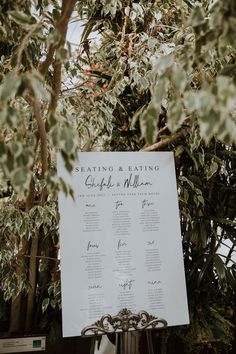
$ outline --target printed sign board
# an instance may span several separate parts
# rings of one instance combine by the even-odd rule
[[[79,336],[83,328],[95,322],[106,314],[116,315],[124,307],[136,313],[143,309],[152,315],[166,319],[169,326],[188,324],[189,320],[185,281],[179,215],[174,160],[172,152],[85,152],[80,154],[71,174],[67,173],[61,158],[58,159],[58,173],[74,189],[74,200],[61,193],[59,197],[61,252],[63,330],[64,336]]]
[[[44,337],[38,336],[40,337],[30,337],[10,338],[1,338],[0,341],[0,353],[5,353],[3,354],[10,353],[17,353],[28,352],[45,351],[46,345],[46,337],[42,336]]]

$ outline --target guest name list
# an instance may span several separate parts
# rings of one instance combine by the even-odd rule
[[[58,158],[58,173],[74,189],[74,200],[61,193],[59,197],[62,275],[63,336],[78,336],[84,327],[95,322],[107,313],[114,315],[122,309],[127,308],[136,313],[143,309],[155,316],[164,318],[170,325],[180,325],[189,323],[184,271],[179,220],[176,181],[173,154],[169,152],[148,153],[142,152],[135,153],[123,152],[79,153],[79,159],[73,170],[72,174],[68,174],[64,167],[62,160]]]

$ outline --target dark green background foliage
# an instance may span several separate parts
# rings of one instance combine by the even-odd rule
[[[191,326],[174,328],[161,332],[163,340],[162,352],[174,353],[173,344],[175,340],[181,342],[186,353],[229,352],[235,327],[236,277],[235,254],[236,232],[236,153],[235,149],[236,133],[236,6],[234,1],[142,1],[120,0],[14,1],[1,1],[0,8],[0,203],[0,314],[1,332],[8,333],[50,331],[51,338],[56,338],[60,333],[61,322],[60,277],[57,195],[59,190],[72,194],[71,190],[56,174],[56,152],[60,150],[69,171],[78,150],[127,151],[147,151],[170,150],[175,154],[184,255],[191,322]],[[74,47],[67,40],[68,24],[82,20],[84,30],[80,44]]]

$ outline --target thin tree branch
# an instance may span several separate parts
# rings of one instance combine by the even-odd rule
[[[129,16],[125,15],[124,24],[122,30],[121,37],[121,41],[123,41],[125,37],[127,24],[128,24]]]
[[[17,55],[15,71],[18,72],[20,68],[22,55],[24,50],[27,45],[28,42],[30,38],[43,24],[42,19],[40,22],[36,23],[28,33],[23,39],[20,45],[17,50]]]
[[[68,87],[66,88],[61,91],[62,93],[78,89],[84,86],[92,80],[85,80],[85,81],[79,84],[77,84],[72,87]]]
[[[40,113],[40,105],[35,96],[32,104],[34,116],[37,123],[40,141],[41,141],[41,154],[42,170],[41,174],[44,179],[45,174],[48,169],[48,161],[47,142],[47,135],[44,121],[43,120]]]
[[[34,256],[35,259],[40,259],[51,260],[56,262],[60,262],[60,259],[54,258],[55,257],[41,256]],[[24,257],[30,258],[34,257],[31,255],[24,255]]]
[[[191,1],[187,0],[183,0],[186,5],[187,3],[187,6],[191,9],[193,9],[195,6]]]
[[[124,20],[124,24],[122,28],[121,37],[121,42],[123,42],[126,32],[127,24],[128,26],[129,16],[127,15],[125,15]],[[127,8],[130,4],[130,1],[131,0],[127,1]]]
[[[170,144],[176,142],[185,136],[185,131],[183,130],[181,131],[161,140],[161,141],[158,142],[146,147],[144,147],[139,151],[155,151],[160,150],[167,147]]]
[[[157,140],[160,135],[161,135],[168,130],[168,127],[165,125],[164,127],[160,128],[158,132],[157,131],[156,140]]]
[[[233,262],[231,258],[232,255],[235,249],[235,245],[234,243],[231,247],[227,256],[225,264],[228,265],[229,261],[232,261]]]
[[[68,27],[69,20],[73,11],[76,1],[77,0],[63,0],[62,5],[62,15],[57,24],[56,23],[56,27],[59,32],[61,36],[61,39],[59,43],[56,47],[56,49],[63,48],[65,44]],[[51,98],[51,103],[50,101],[48,112],[54,112],[56,109],[57,103],[61,88],[62,65],[60,62],[55,59],[53,65],[54,69],[53,76],[53,82],[52,84],[53,88]]]
[[[40,64],[39,69],[40,74],[43,76],[45,76],[47,72],[50,65],[52,64],[56,47],[55,45],[51,45],[48,52],[47,56],[44,62]]]
[[[215,253],[216,253],[218,249],[219,249],[222,244],[224,245],[224,243],[222,242],[224,235],[224,229],[222,229],[220,235],[220,237],[217,244],[215,249]]]
[[[63,0],[62,3],[61,16],[57,23],[55,24],[55,28],[59,33],[61,37],[59,42],[56,44],[52,44],[49,49],[47,56],[44,62],[41,63],[39,67],[39,71],[43,77],[44,76],[45,76],[47,72],[49,67],[52,63],[54,58],[54,55],[57,49],[64,46],[66,39],[66,37],[68,26],[69,21],[75,5],[76,1],[77,0]]]
[[[88,140],[82,148],[82,152],[86,152],[91,151],[92,146],[94,142],[94,138],[90,136]]]
[[[62,67],[61,63],[57,62],[54,62],[53,67],[54,67],[53,78],[53,88],[52,92],[51,99],[49,106],[48,112],[54,112],[56,109],[58,98],[60,93],[61,85],[61,75]]]

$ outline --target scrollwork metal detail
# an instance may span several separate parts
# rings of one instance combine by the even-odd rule
[[[106,334],[114,333],[119,332],[126,332],[132,330],[141,330],[159,328],[167,326],[167,320],[157,318],[145,311],[141,311],[136,314],[132,313],[129,309],[123,308],[117,315],[113,316],[109,314],[102,316],[100,320],[93,324],[84,328],[81,333],[82,336],[90,336]]]

